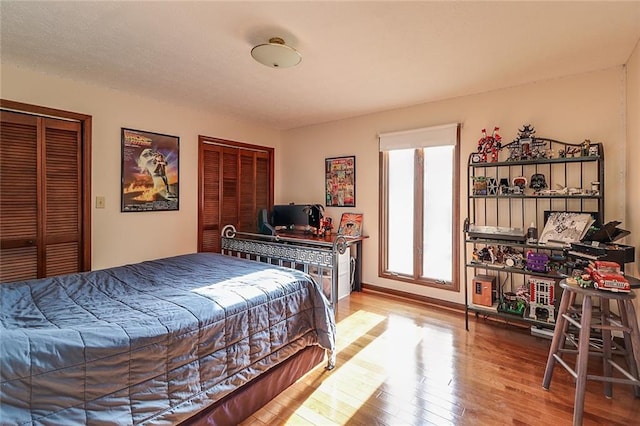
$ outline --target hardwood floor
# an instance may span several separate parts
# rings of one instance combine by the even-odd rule
[[[340,302],[337,314],[337,332],[338,352],[336,369],[329,371],[317,367],[244,422],[244,426],[284,424],[309,425],[563,425],[572,423],[574,384],[570,375],[561,366],[556,366],[549,392],[541,388],[550,340],[530,335],[529,330],[481,319],[470,318],[470,331],[464,331],[464,314],[368,292],[356,293]],[[605,399],[602,383],[589,381],[586,394],[584,424],[640,425],[640,399],[634,399],[632,386],[615,384],[613,399]],[[589,368],[602,368],[598,362]]]

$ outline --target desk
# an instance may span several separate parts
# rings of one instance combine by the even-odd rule
[[[367,236],[360,236],[358,237],[345,237],[347,241],[347,247],[355,246],[356,252],[353,289],[356,291],[362,291],[362,241],[370,237]],[[338,236],[338,234],[333,233],[323,236],[318,236],[302,231],[278,231],[275,236],[297,239],[304,243],[304,241],[308,241],[312,243],[323,242],[333,244]]]

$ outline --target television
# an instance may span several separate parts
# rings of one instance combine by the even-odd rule
[[[319,228],[322,215],[321,208],[319,205],[301,204],[289,204],[287,205],[274,205],[272,210],[271,219],[271,225],[277,229],[280,228],[294,229],[302,227],[310,227]]]

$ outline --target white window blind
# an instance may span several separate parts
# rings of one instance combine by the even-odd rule
[[[416,129],[394,132],[383,133],[379,134],[379,146],[380,152],[405,149],[444,146],[455,146],[457,142],[458,127],[458,123],[447,124]]]

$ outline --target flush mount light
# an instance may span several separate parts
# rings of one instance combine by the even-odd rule
[[[274,68],[283,68],[295,66],[301,62],[302,58],[301,54],[293,48],[286,45],[283,39],[278,37],[269,38],[269,43],[257,45],[251,50],[251,54],[254,59],[264,65]]]

